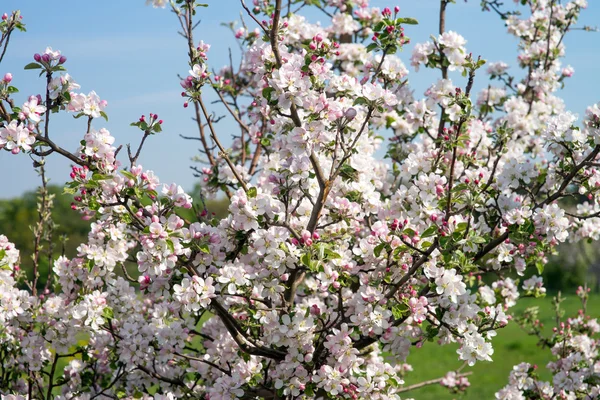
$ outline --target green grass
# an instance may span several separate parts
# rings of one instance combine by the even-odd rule
[[[545,366],[551,359],[551,354],[548,348],[542,349],[537,344],[538,340],[522,331],[516,323],[510,322],[507,327],[497,330],[498,335],[493,339],[494,353],[492,357],[494,362],[478,362],[472,367],[468,367],[462,370],[474,372],[469,378],[471,385],[464,394],[454,394],[437,383],[411,391],[403,393],[403,398],[413,398],[421,400],[429,400],[460,399],[469,400],[494,399],[494,394],[507,384],[509,374],[513,366],[521,362],[527,362],[538,365],[541,378],[549,381],[551,377]],[[406,375],[406,386],[424,381],[441,377],[448,371],[458,369],[462,364],[456,352],[458,345],[454,344],[445,346],[440,346],[435,343],[427,343],[420,349],[413,349],[406,362],[413,366],[414,370]],[[551,302],[553,295],[549,295],[545,298],[539,299],[528,298],[520,300],[518,304],[510,310],[512,314],[517,315],[526,308],[539,305],[539,319],[544,325],[544,329],[548,334],[554,325],[555,317]],[[562,309],[566,311],[563,320],[568,317],[575,316],[581,305],[579,298],[573,292],[562,304]],[[600,295],[592,295],[588,302],[588,313],[593,317],[600,317]]]

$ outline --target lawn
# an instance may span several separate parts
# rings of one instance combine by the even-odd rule
[[[470,400],[495,399],[494,394],[500,389],[507,384],[508,376],[513,366],[521,362],[527,362],[538,365],[541,377],[546,380],[550,380],[551,376],[544,366],[551,360],[550,350],[537,347],[537,339],[524,333],[516,323],[510,323],[507,327],[498,330],[493,342],[494,347],[493,362],[479,362],[472,367],[464,368],[464,372],[470,371],[474,373],[469,378],[471,385],[465,394],[453,394],[439,384],[435,384],[411,391],[403,393],[403,398],[409,398],[413,397],[418,400],[430,400],[459,399]],[[414,349],[407,362],[413,366],[414,372],[409,373],[406,378],[407,385],[441,377],[448,371],[459,368],[462,364],[456,353],[457,345],[439,346],[435,343],[427,343],[420,349]],[[510,311],[516,314],[528,307],[539,306],[539,320],[544,323],[545,332],[550,332],[554,324],[554,314],[551,302],[553,296],[549,295],[542,299],[523,299]],[[567,296],[561,307],[566,311],[564,318],[575,315],[581,304],[579,299],[574,293]],[[593,317],[600,317],[600,295],[592,295],[588,302],[588,313]]]

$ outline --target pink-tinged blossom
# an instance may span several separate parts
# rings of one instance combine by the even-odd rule
[[[59,95],[80,89],[80,85],[77,84],[67,72],[66,74],[55,77],[51,80],[48,86],[49,93],[52,100],[56,100]]]
[[[437,284],[436,291],[437,293],[447,297],[453,302],[456,303],[457,301],[457,296],[464,294],[466,291],[466,286],[464,282],[462,282],[463,278],[460,274],[459,276],[454,268],[450,270],[444,270],[443,274],[435,280],[436,286]]]
[[[415,322],[420,323],[426,320],[427,316],[428,308],[427,310],[428,303],[427,298],[422,296],[417,299],[413,297],[408,301],[408,305],[413,315]]]
[[[23,120],[28,119],[34,123],[39,123],[41,120],[41,115],[46,111],[46,107],[39,104],[39,99],[35,96],[31,96],[28,101],[24,103],[19,114],[20,119]]]
[[[187,311],[198,311],[201,307],[206,309],[209,305],[212,298],[215,297],[215,289],[213,285],[213,279],[209,277],[205,280],[196,276],[190,279],[184,278],[181,283],[174,285],[174,297],[183,304]]]
[[[101,100],[94,90],[87,95],[71,92],[70,94],[71,100],[67,107],[69,111],[86,115],[92,118],[97,118],[101,117],[107,105],[107,100]]]
[[[168,3],[168,1],[166,0],[146,0],[146,5],[151,5],[155,8],[165,8]]]
[[[0,148],[4,148],[17,154],[20,150],[28,151],[31,150],[31,146],[35,143],[35,138],[23,123],[13,120],[6,126],[0,129]]]
[[[162,194],[169,198],[178,207],[187,208],[187,209],[191,208],[192,204],[192,198],[185,192],[181,186],[175,184],[168,185],[164,185],[162,190]]]
[[[491,62],[493,63],[489,63],[486,70],[487,74],[499,76],[506,72],[506,71],[509,67],[509,65],[503,62]]]

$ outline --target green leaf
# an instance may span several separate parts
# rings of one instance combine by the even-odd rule
[[[387,243],[381,243],[374,248],[374,253],[375,257],[379,257],[383,249],[385,248],[386,244]]]
[[[536,262],[536,268],[538,272],[539,275],[543,275],[542,274],[544,270],[544,263],[540,261]]]
[[[379,21],[373,28],[373,30],[377,32],[381,31],[386,25],[384,21]]]
[[[105,307],[103,310],[102,315],[107,319],[111,319],[114,317],[114,313],[111,307]]]
[[[416,25],[420,24],[418,23],[420,22],[413,18],[398,18],[396,21],[397,24]]]
[[[75,188],[65,187],[64,187],[63,192],[63,194],[69,194],[73,195],[78,192],[77,191]]]
[[[108,118],[107,114],[103,111],[101,111],[100,114],[106,121],[107,122],[108,122]]]
[[[252,187],[248,189],[247,196],[249,198],[255,198],[257,195],[257,189],[256,187]]]
[[[376,43],[372,43],[367,46],[367,52],[370,52],[378,48],[378,44]]]
[[[271,95],[275,90],[275,89],[271,87],[266,87],[268,88],[264,88],[262,92],[263,97],[269,101],[271,100]]]
[[[15,87],[13,86],[8,86],[7,89],[8,93],[16,93],[20,91]]]
[[[338,259],[342,258],[341,255],[335,252],[328,248],[327,247],[324,251],[328,259]]]
[[[206,254],[210,254],[210,249],[208,244],[204,243],[199,246],[201,252],[205,253]]]
[[[461,232],[465,231],[468,225],[467,222],[461,222],[459,223],[458,223],[456,228],[455,231],[456,232]]]
[[[136,181],[136,177],[130,172],[125,170],[122,170],[121,173],[126,177],[131,180]]]
[[[172,254],[173,252],[174,254],[174,250],[175,251],[173,242],[170,240],[166,240],[167,247],[168,247]]]
[[[420,237],[422,238],[426,238],[432,236],[436,233],[438,229],[437,226],[433,225],[435,226],[431,226],[424,231],[421,235]]]
[[[440,245],[442,248],[446,247],[449,242],[451,238],[448,236],[444,236],[446,237],[440,237],[439,240]]]
[[[325,256],[325,245],[324,243],[320,243],[316,246],[318,250],[318,259],[320,260],[324,260]]]
[[[93,173],[92,178],[94,180],[100,181],[101,180],[106,180],[111,178],[110,176],[98,173]]]
[[[43,67],[40,64],[32,62],[32,63],[27,64],[24,68],[26,70],[40,69]]]
[[[397,304],[392,307],[392,313],[395,319],[399,319],[403,317],[408,310],[408,308],[406,304]]]
[[[403,232],[405,234],[409,236],[410,237],[411,237],[415,236],[415,232],[414,230],[410,228],[406,228]]]
[[[359,97],[355,99],[353,105],[359,105],[368,104],[368,100],[364,97]]]
[[[475,236],[470,239],[473,243],[477,244],[481,244],[486,243],[486,242],[485,238],[479,236]]]
[[[311,268],[312,263],[311,262],[311,258],[309,253],[305,253],[301,258],[300,260],[302,264],[306,266],[307,268]]]

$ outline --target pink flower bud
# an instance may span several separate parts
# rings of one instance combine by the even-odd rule
[[[313,315],[320,315],[321,313],[321,311],[317,304],[313,304],[310,309],[310,313]]]
[[[344,115],[348,120],[352,120],[356,117],[357,113],[357,111],[356,109],[351,107],[352,108],[348,108],[345,112]]]
[[[3,79],[3,80],[5,83],[9,83],[11,82],[13,78],[11,73],[6,73]]]
[[[67,58],[63,55],[61,55],[59,59],[59,64],[64,64],[67,60]]]
[[[49,54],[44,54],[41,56],[41,60],[46,63],[50,62],[51,59]]]
[[[7,20],[8,18],[8,14],[6,13],[5,12],[2,16],[2,20]]]
[[[39,62],[41,61],[41,57],[40,54],[36,53],[33,57],[35,61]]]
[[[400,8],[399,6],[395,6],[394,8],[394,12],[397,14],[398,12],[399,14]]]

